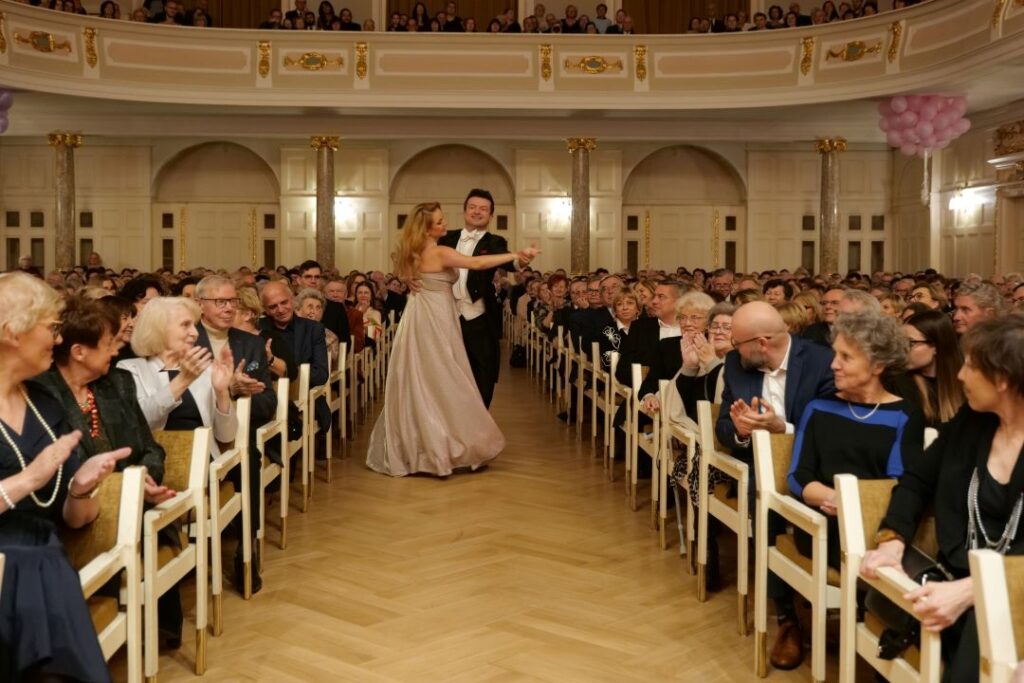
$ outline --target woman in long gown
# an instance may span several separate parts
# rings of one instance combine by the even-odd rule
[[[527,261],[538,253],[532,248],[522,252],[472,257],[436,243],[447,232],[447,223],[438,203],[417,204],[403,228],[401,243],[393,256],[399,277],[420,279],[423,289],[410,297],[396,334],[386,381],[384,408],[371,435],[366,463],[372,470],[398,477],[421,472],[445,477],[457,468],[476,469],[490,462],[505,448],[504,437],[482,401],[464,346],[452,286],[458,280],[458,269],[485,270],[511,262],[521,255]]]

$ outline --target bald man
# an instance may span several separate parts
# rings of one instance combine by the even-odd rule
[[[732,448],[734,456],[751,465],[753,460],[749,439],[755,429],[764,429],[772,433],[794,433],[805,407],[816,398],[832,398],[836,392],[831,365],[833,354],[831,349],[789,334],[786,323],[774,307],[764,302],[752,302],[740,307],[732,317],[732,336],[734,348],[725,358],[725,384],[716,432],[722,444]],[[802,638],[795,612],[792,589],[770,573],[767,594],[775,601],[779,624],[779,635],[771,654],[771,662],[777,669],[797,668],[803,660]],[[775,527],[769,519],[769,537],[785,531]],[[751,466],[751,499],[755,493],[754,470]],[[709,576],[716,572],[710,561],[712,555],[709,548]]]

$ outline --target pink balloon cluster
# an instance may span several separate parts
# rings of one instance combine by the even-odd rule
[[[967,109],[966,97],[950,97],[934,95],[899,95],[879,103],[878,110],[880,115],[879,126],[886,135],[888,144],[909,156],[917,155],[923,157],[926,153],[943,148],[970,129],[971,123],[964,115]]]

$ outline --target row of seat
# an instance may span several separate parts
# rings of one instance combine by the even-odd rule
[[[273,419],[255,428],[255,445],[261,455],[259,472],[250,473],[250,398],[241,398],[235,403],[239,435],[216,459],[210,460],[212,429],[205,427],[189,432],[159,431],[154,436],[166,451],[164,484],[177,494],[172,498],[148,509],[144,505],[144,467],[129,467],[104,479],[98,494],[100,516],[84,529],[63,532],[62,538],[71,562],[79,574],[105,659],[109,659],[122,647],[126,647],[128,682],[155,683],[159,668],[157,600],[189,574],[195,572],[195,675],[203,675],[207,666],[207,628],[217,637],[224,630],[222,541],[224,532],[240,515],[244,586],[238,587],[246,601],[252,597],[251,566],[253,556],[250,509],[258,504],[260,564],[266,557],[268,491],[275,480],[279,480],[278,548],[286,549],[288,512],[292,504],[292,461],[295,457],[301,485],[299,510],[307,512],[322,462],[322,480],[331,483],[334,455],[344,456],[344,445],[369,413],[371,405],[382,392],[396,327],[393,317],[375,346],[354,354],[352,340],[341,345],[338,364],[329,361],[329,379],[324,385],[310,386],[310,364],[300,365],[297,381],[276,379],[277,411]],[[333,414],[321,459],[314,456],[315,431],[313,404],[322,397]],[[248,481],[251,476],[261,477],[260,501],[250,501]],[[280,437],[280,461],[270,458],[267,448],[274,437]],[[110,590],[114,577],[120,577],[119,590]],[[293,407],[293,425],[289,430],[289,406]],[[212,602],[212,619],[208,614],[208,602]],[[297,413],[301,428],[294,421]]]
[[[589,350],[569,343],[561,327],[551,339],[531,320],[518,319],[506,310],[504,331],[513,344],[525,346],[528,371],[548,394],[556,414],[574,408],[577,437],[582,438],[584,422],[589,419],[591,440],[597,456],[602,458],[610,481],[615,481],[617,459],[624,460],[624,495],[631,510],[638,509],[638,458],[651,459],[650,518],[663,550],[669,547],[668,493],[674,494],[680,553],[690,574],[695,574],[697,600],[707,601],[708,526],[712,518],[736,536],[737,632],[749,635],[750,545],[754,545],[754,671],[763,678],[768,674],[767,639],[768,608],[767,579],[770,570],[811,603],[811,676],[814,681],[826,680],[825,630],[827,609],[838,609],[840,622],[839,680],[853,683],[858,655],[886,680],[933,682],[941,679],[941,641],[939,634],[922,630],[920,644],[892,660],[877,656],[883,624],[869,612],[860,617],[857,608],[857,586],[871,585],[913,617],[913,605],[902,598],[915,586],[904,573],[883,569],[876,580],[859,577],[860,564],[886,511],[894,480],[864,481],[848,474],[835,477],[843,563],[838,571],[827,566],[827,517],[789,494],[786,477],[792,457],[793,436],[759,431],[753,434],[754,467],[733,457],[717,440],[714,427],[722,406],[699,400],[696,420],[685,426],[669,420],[670,382],[660,381],[659,396],[662,411],[648,415],[650,425],[639,429],[644,411],[639,390],[647,369],[635,364],[630,369],[631,385],[621,384],[616,377],[620,357],[613,351],[605,364],[596,341]],[[1003,557],[991,551],[973,551],[970,556],[982,654],[981,681],[1009,681],[1024,650],[1024,558]],[[933,558],[937,552],[933,518],[922,523],[914,545]],[[768,514],[779,514],[787,524],[787,533],[769,539]],[[811,557],[799,553],[792,530],[800,529],[812,538]],[[758,486],[752,509],[746,493],[753,473]],[[686,481],[697,481],[697,509],[693,508]],[[616,454],[615,429],[621,429],[626,453]],[[690,477],[694,452],[701,453],[696,477]],[[625,415],[618,428],[613,418],[620,408]],[[926,446],[937,436],[934,430],[926,430]],[[679,458],[685,459],[678,471],[686,474],[673,480]]]

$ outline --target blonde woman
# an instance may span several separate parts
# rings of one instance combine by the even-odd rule
[[[529,262],[538,252],[531,248],[517,254],[505,253],[468,257],[455,249],[437,244],[447,233],[447,220],[438,203],[417,204],[403,226],[400,243],[393,256],[396,273],[403,278],[419,281],[419,292],[410,298],[395,336],[385,389],[385,405],[371,435],[366,462],[370,469],[396,477],[420,472],[447,477],[457,468],[477,469],[496,457],[505,447],[504,437],[483,403],[463,341],[453,287],[459,280],[459,269],[478,271],[492,269],[519,259]]]

